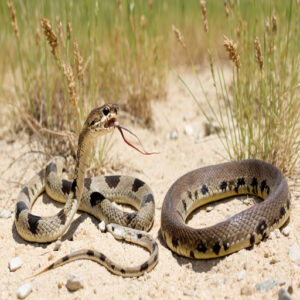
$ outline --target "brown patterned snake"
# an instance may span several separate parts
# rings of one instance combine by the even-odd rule
[[[126,277],[139,276],[153,268],[158,261],[158,246],[154,239],[144,231],[149,230],[153,223],[155,206],[153,194],[149,186],[137,178],[126,176],[107,176],[88,178],[84,178],[90,150],[96,138],[113,131],[116,126],[121,131],[121,126],[116,123],[119,109],[117,105],[110,105],[106,104],[91,111],[87,118],[79,135],[77,157],[73,183],[60,178],[64,163],[62,157],[57,157],[35,176],[25,185],[18,196],[15,214],[15,225],[20,236],[27,241],[36,242],[50,242],[59,238],[68,228],[77,210],[83,210],[108,223],[107,229],[112,233],[115,238],[137,244],[147,249],[150,253],[150,257],[143,264],[133,267],[124,267],[113,262],[103,254],[93,250],[81,250],[66,256],[53,263],[37,274],[77,259],[88,259],[93,260],[103,265],[114,274]],[[64,208],[55,215],[48,217],[40,217],[31,213],[31,209],[36,199],[45,189],[49,196],[58,201],[65,202]],[[136,208],[136,212],[126,213],[112,205],[111,201],[128,204]]]
[[[286,179],[279,169],[268,163],[258,160],[245,160],[216,165],[194,170],[179,178],[170,188],[165,197],[162,208],[161,221],[161,233],[169,248],[178,254],[186,257],[203,259],[223,256],[258,243],[263,239],[268,236],[271,231],[282,226],[288,218],[290,213],[290,196]],[[191,228],[185,224],[188,215],[198,207],[213,201],[244,194],[259,196],[263,201],[239,213],[220,223],[209,227],[198,229]]]

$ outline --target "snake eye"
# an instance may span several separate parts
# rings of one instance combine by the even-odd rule
[[[104,107],[103,109],[103,113],[105,116],[108,115],[109,111],[110,111],[108,107]]]

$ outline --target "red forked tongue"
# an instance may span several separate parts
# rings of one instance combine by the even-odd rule
[[[122,137],[126,144],[127,144],[142,154],[145,155],[159,154],[159,152],[152,152],[150,153],[146,151],[145,150],[138,136],[128,129],[115,122],[114,124],[115,128],[116,126],[120,132]],[[142,148],[142,150],[139,149],[133,145],[128,141],[126,139],[122,130],[122,129],[128,132],[134,136],[138,141]]]

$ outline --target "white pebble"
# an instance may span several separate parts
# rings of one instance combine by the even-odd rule
[[[170,133],[170,139],[173,139],[174,140],[178,138],[178,134],[176,130],[177,129],[173,129]]]
[[[245,278],[246,274],[246,272],[244,269],[240,271],[238,275],[238,279],[237,277],[238,281],[240,281]]]
[[[274,232],[277,238],[280,238],[281,237],[281,233],[279,229],[278,228],[274,230]]]
[[[291,230],[290,226],[286,226],[286,227],[281,230],[283,231],[281,231],[284,236],[289,236]]]
[[[58,251],[60,249],[61,245],[62,244],[60,240],[57,240],[55,244],[53,249],[54,251]]]
[[[22,266],[22,259],[20,257],[16,257],[12,259],[11,259],[9,264],[9,268],[11,272],[15,271],[16,270]]]
[[[70,291],[75,291],[81,288],[83,288],[83,282],[82,278],[74,274],[69,274],[68,277],[67,281],[66,286]]]
[[[31,292],[32,291],[32,287],[30,282],[26,283],[19,287],[17,291],[17,296],[19,299],[23,299],[28,296]]]
[[[298,244],[296,243],[294,244],[290,247],[288,249],[288,253],[291,260],[297,264],[300,265],[300,249]]]
[[[4,218],[5,219],[10,218],[12,213],[11,212],[10,210],[3,209],[0,213],[0,218]]]
[[[214,206],[207,206],[206,208],[206,212],[209,212],[213,210],[214,208]]]
[[[193,135],[194,131],[193,127],[189,125],[186,125],[184,128],[184,130],[185,134],[190,136]]]
[[[102,221],[98,224],[98,228],[99,228],[101,232],[105,232],[106,230],[106,225],[104,221]]]
[[[77,251],[75,247],[74,249],[73,246],[70,250],[70,254],[71,254]]]

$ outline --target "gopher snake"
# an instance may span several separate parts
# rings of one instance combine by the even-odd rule
[[[77,157],[73,183],[60,178],[64,164],[63,157],[57,157],[35,176],[25,185],[18,196],[15,213],[15,223],[17,231],[23,239],[33,242],[49,242],[58,239],[68,229],[77,209],[83,210],[108,223],[107,229],[113,234],[116,239],[123,239],[129,242],[137,244],[147,249],[150,253],[149,259],[139,266],[133,267],[123,267],[113,262],[103,254],[93,250],[81,250],[64,257],[52,264],[38,274],[66,263],[78,259],[91,259],[103,265],[113,273],[124,277],[139,276],[153,268],[158,261],[158,246],[151,236],[144,231],[148,231],[152,225],[154,217],[154,199],[153,194],[149,186],[139,179],[127,176],[108,176],[88,178],[84,178],[90,150],[96,138],[110,132],[116,127],[120,128],[117,122],[119,106],[106,104],[91,111],[87,118],[79,135]],[[46,190],[49,196],[58,201],[65,202],[65,207],[55,215],[48,217],[40,217],[31,213],[32,206],[40,194]],[[136,212],[126,213],[113,206],[110,200],[120,203],[126,203],[136,208]]]
[[[290,197],[287,182],[282,172],[271,164],[258,160],[254,159],[221,164],[198,169],[190,172],[179,178],[170,188],[165,197],[162,208],[161,221],[161,233],[169,248],[180,255],[192,258],[210,258],[223,256],[258,243],[269,235],[270,231],[280,227],[285,223],[289,216],[290,210]],[[241,212],[218,224],[206,228],[196,229],[186,226],[185,221],[190,213],[198,207],[213,201],[244,194],[253,194],[265,200]]]

